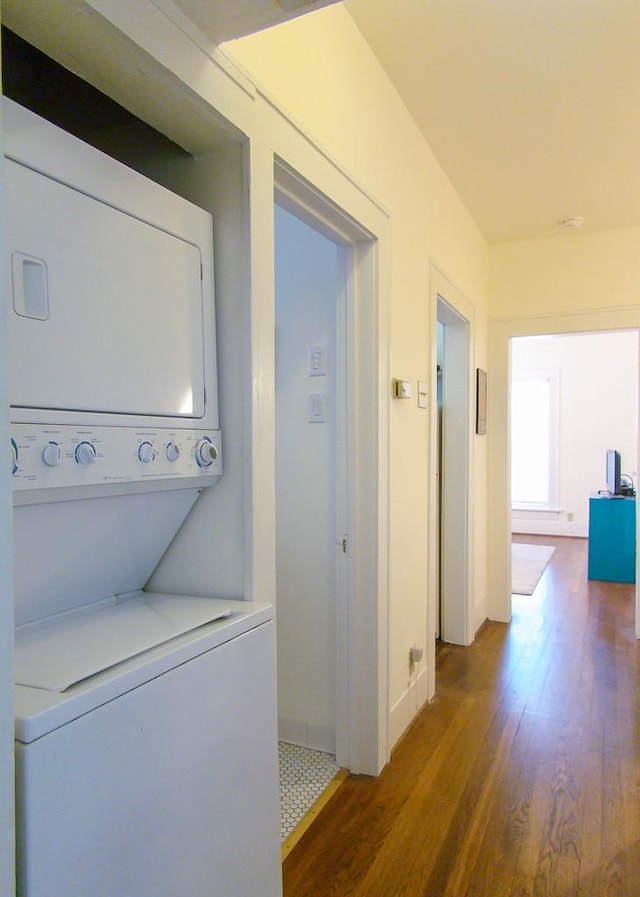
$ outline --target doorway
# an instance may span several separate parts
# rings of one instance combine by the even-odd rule
[[[336,751],[337,566],[340,562],[337,482],[344,459],[338,452],[338,396],[344,392],[343,352],[338,350],[338,316],[340,312],[338,249],[333,242],[277,204],[275,210],[276,455],[275,474],[276,498],[276,598],[278,618],[278,682],[279,734],[282,741],[333,755]]]
[[[298,373],[306,385],[304,403],[305,427],[326,432],[326,446],[335,445],[329,460],[334,512],[328,550],[333,551],[335,636],[333,646],[335,754],[338,765],[355,773],[377,775],[389,758],[387,673],[388,543],[388,409],[388,310],[386,285],[388,235],[383,221],[376,221],[378,238],[279,158],[275,159],[275,204],[330,244],[328,251],[335,254],[333,305],[325,299],[325,312],[331,304],[335,331],[333,360],[329,340],[325,354],[323,338],[306,336]],[[335,392],[329,397],[328,376],[320,373],[326,363],[328,372],[335,364]],[[315,721],[306,733],[332,737],[330,732],[314,732]],[[297,584],[298,593],[305,588],[305,576]],[[301,669],[294,663],[291,674],[298,677]],[[328,673],[325,679],[325,702],[329,707],[327,693]],[[298,504],[302,506],[304,495],[298,494]]]
[[[437,294],[438,367],[437,382],[441,398],[438,404],[438,449],[436,498],[438,509],[436,516],[436,575],[437,585],[436,608],[436,631],[442,641],[465,645],[470,643],[469,624],[469,477],[470,461],[469,456],[471,409],[470,322],[452,302],[455,295],[452,287],[447,296],[443,291]]]
[[[637,480],[638,429],[638,331],[618,330],[595,333],[568,333],[515,337],[511,339],[510,405],[511,473],[511,532],[516,534],[587,538],[589,534],[590,498],[607,488],[605,461],[608,449],[616,449],[622,457],[622,471],[635,487]]]
[[[488,617],[493,620],[509,622],[511,617],[510,559],[511,543],[511,516],[509,464],[510,384],[510,350],[512,337],[547,336],[551,331],[555,334],[591,334],[629,330],[633,332],[636,340],[640,337],[640,317],[636,308],[622,310],[585,312],[553,316],[536,316],[518,319],[494,319],[489,324],[489,354],[492,360],[492,386],[488,428],[492,435],[491,450],[489,457],[489,489],[492,526],[488,545],[489,580],[492,584]],[[640,584],[637,579],[635,589],[636,619],[636,633],[640,638]],[[634,466],[637,471],[640,467],[636,456]]]

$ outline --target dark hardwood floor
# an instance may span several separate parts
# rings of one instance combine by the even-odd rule
[[[634,586],[586,581],[586,540],[525,537],[520,540],[557,545],[555,553],[533,596],[514,598],[512,624],[486,623],[469,649],[445,645],[438,653],[437,695],[402,740],[379,779],[350,775],[284,863],[285,897],[544,897],[640,897],[640,649],[634,634]]]

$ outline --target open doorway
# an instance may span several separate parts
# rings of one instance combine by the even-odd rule
[[[344,392],[343,352],[338,350],[338,314],[345,314],[340,302],[338,249],[334,243],[278,205],[275,210],[276,456],[276,577],[277,581],[279,734],[282,741],[336,756],[337,566],[345,556],[341,549],[337,482],[343,475],[344,456],[337,451],[339,422],[337,397]]]
[[[290,601],[302,602],[304,591],[322,565],[324,582],[322,602],[308,609],[303,627],[288,627],[294,650],[286,647],[277,664],[288,662],[289,670],[280,670],[282,687],[291,691],[281,702],[284,735],[328,747],[335,745],[336,764],[353,772],[377,775],[388,759],[387,698],[388,489],[387,394],[381,384],[388,382],[388,356],[379,349],[388,341],[388,323],[380,287],[380,271],[387,269],[378,257],[383,243],[283,162],[275,159],[276,237],[284,235],[283,225],[307,244],[303,255],[302,242],[276,245],[277,282],[297,268],[303,280],[294,285],[287,303],[275,310],[276,340],[283,349],[281,326],[299,318],[291,343],[296,362],[278,359],[280,387],[290,378],[298,383],[297,405],[293,411],[304,434],[289,432],[285,405],[278,410],[276,452],[280,455],[289,440],[290,456],[305,454],[303,439],[310,438],[323,447],[313,463],[297,458],[303,465],[299,488],[291,495],[292,466],[277,457],[279,491],[288,488],[293,509],[275,497],[278,552],[276,600],[278,623],[287,637],[279,591],[287,573],[281,563],[305,541],[306,560],[291,579]],[[305,323],[306,288],[315,289],[319,273],[314,267],[323,255],[323,295],[317,299],[318,320]],[[291,710],[298,714],[301,707],[322,704],[324,717],[297,719]],[[316,516],[323,519],[315,533],[322,531],[323,549],[311,545],[309,524]],[[322,675],[305,677],[305,640]],[[321,480],[312,503],[310,488],[316,479]],[[314,623],[311,617],[323,606]],[[322,686],[322,696],[313,692]]]
[[[510,409],[511,419],[511,532],[519,536],[564,537],[588,538],[591,498],[607,489],[605,460],[608,448],[619,450],[623,463],[623,471],[635,485],[637,476],[638,438],[638,334],[634,329],[592,333],[570,333],[515,337],[511,341]],[[522,560],[512,559],[512,592],[529,594],[534,582],[527,584],[526,566],[534,561],[523,557],[524,548],[520,547],[516,553]]]
[[[510,351],[512,338],[527,336],[546,336],[552,328],[554,334],[588,333],[593,334],[623,330],[632,331],[637,346],[640,333],[640,316],[637,309],[615,310],[553,316],[535,316],[517,319],[495,319],[490,322],[489,335],[489,353],[491,360],[491,400],[489,404],[488,430],[491,434],[491,451],[489,457],[489,478],[490,510],[492,524],[488,546],[489,578],[492,585],[488,608],[490,619],[508,622],[511,618],[511,566],[510,562],[511,530],[511,499],[509,478],[510,462]],[[640,637],[640,588],[636,577],[635,595],[636,613],[636,634]],[[590,409],[591,427],[597,426],[597,407]],[[635,470],[639,469],[636,455]]]
[[[287,770],[295,772],[298,809],[309,810],[315,796],[326,800],[326,784],[337,769],[376,775],[388,759],[387,703],[386,540],[380,543],[388,517],[386,482],[388,473],[370,447],[379,441],[380,398],[376,388],[389,372],[379,349],[386,339],[386,323],[379,318],[378,244],[371,234],[343,213],[281,161],[276,161],[275,218],[275,363],[276,610],[278,625],[278,684],[282,795],[286,792]],[[288,851],[304,829],[282,800],[283,850]]]
[[[442,641],[465,645],[470,641],[468,613],[469,595],[469,480],[470,406],[471,402],[470,379],[470,321],[452,303],[453,297],[438,293],[437,306],[438,353],[437,357],[438,403],[438,458],[436,468],[437,486],[435,490],[437,503],[436,526],[436,567],[437,571],[436,622],[435,631]]]

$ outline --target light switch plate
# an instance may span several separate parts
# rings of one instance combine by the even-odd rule
[[[326,423],[327,415],[327,393],[311,393],[308,399],[308,423]]]
[[[309,347],[309,376],[326,376],[327,372],[327,360],[328,350],[326,345],[317,345]]]

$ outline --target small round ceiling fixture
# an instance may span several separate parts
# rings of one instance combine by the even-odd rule
[[[584,222],[584,216],[572,216],[567,218],[559,220],[556,224],[561,227],[568,230],[574,230],[582,226]]]

